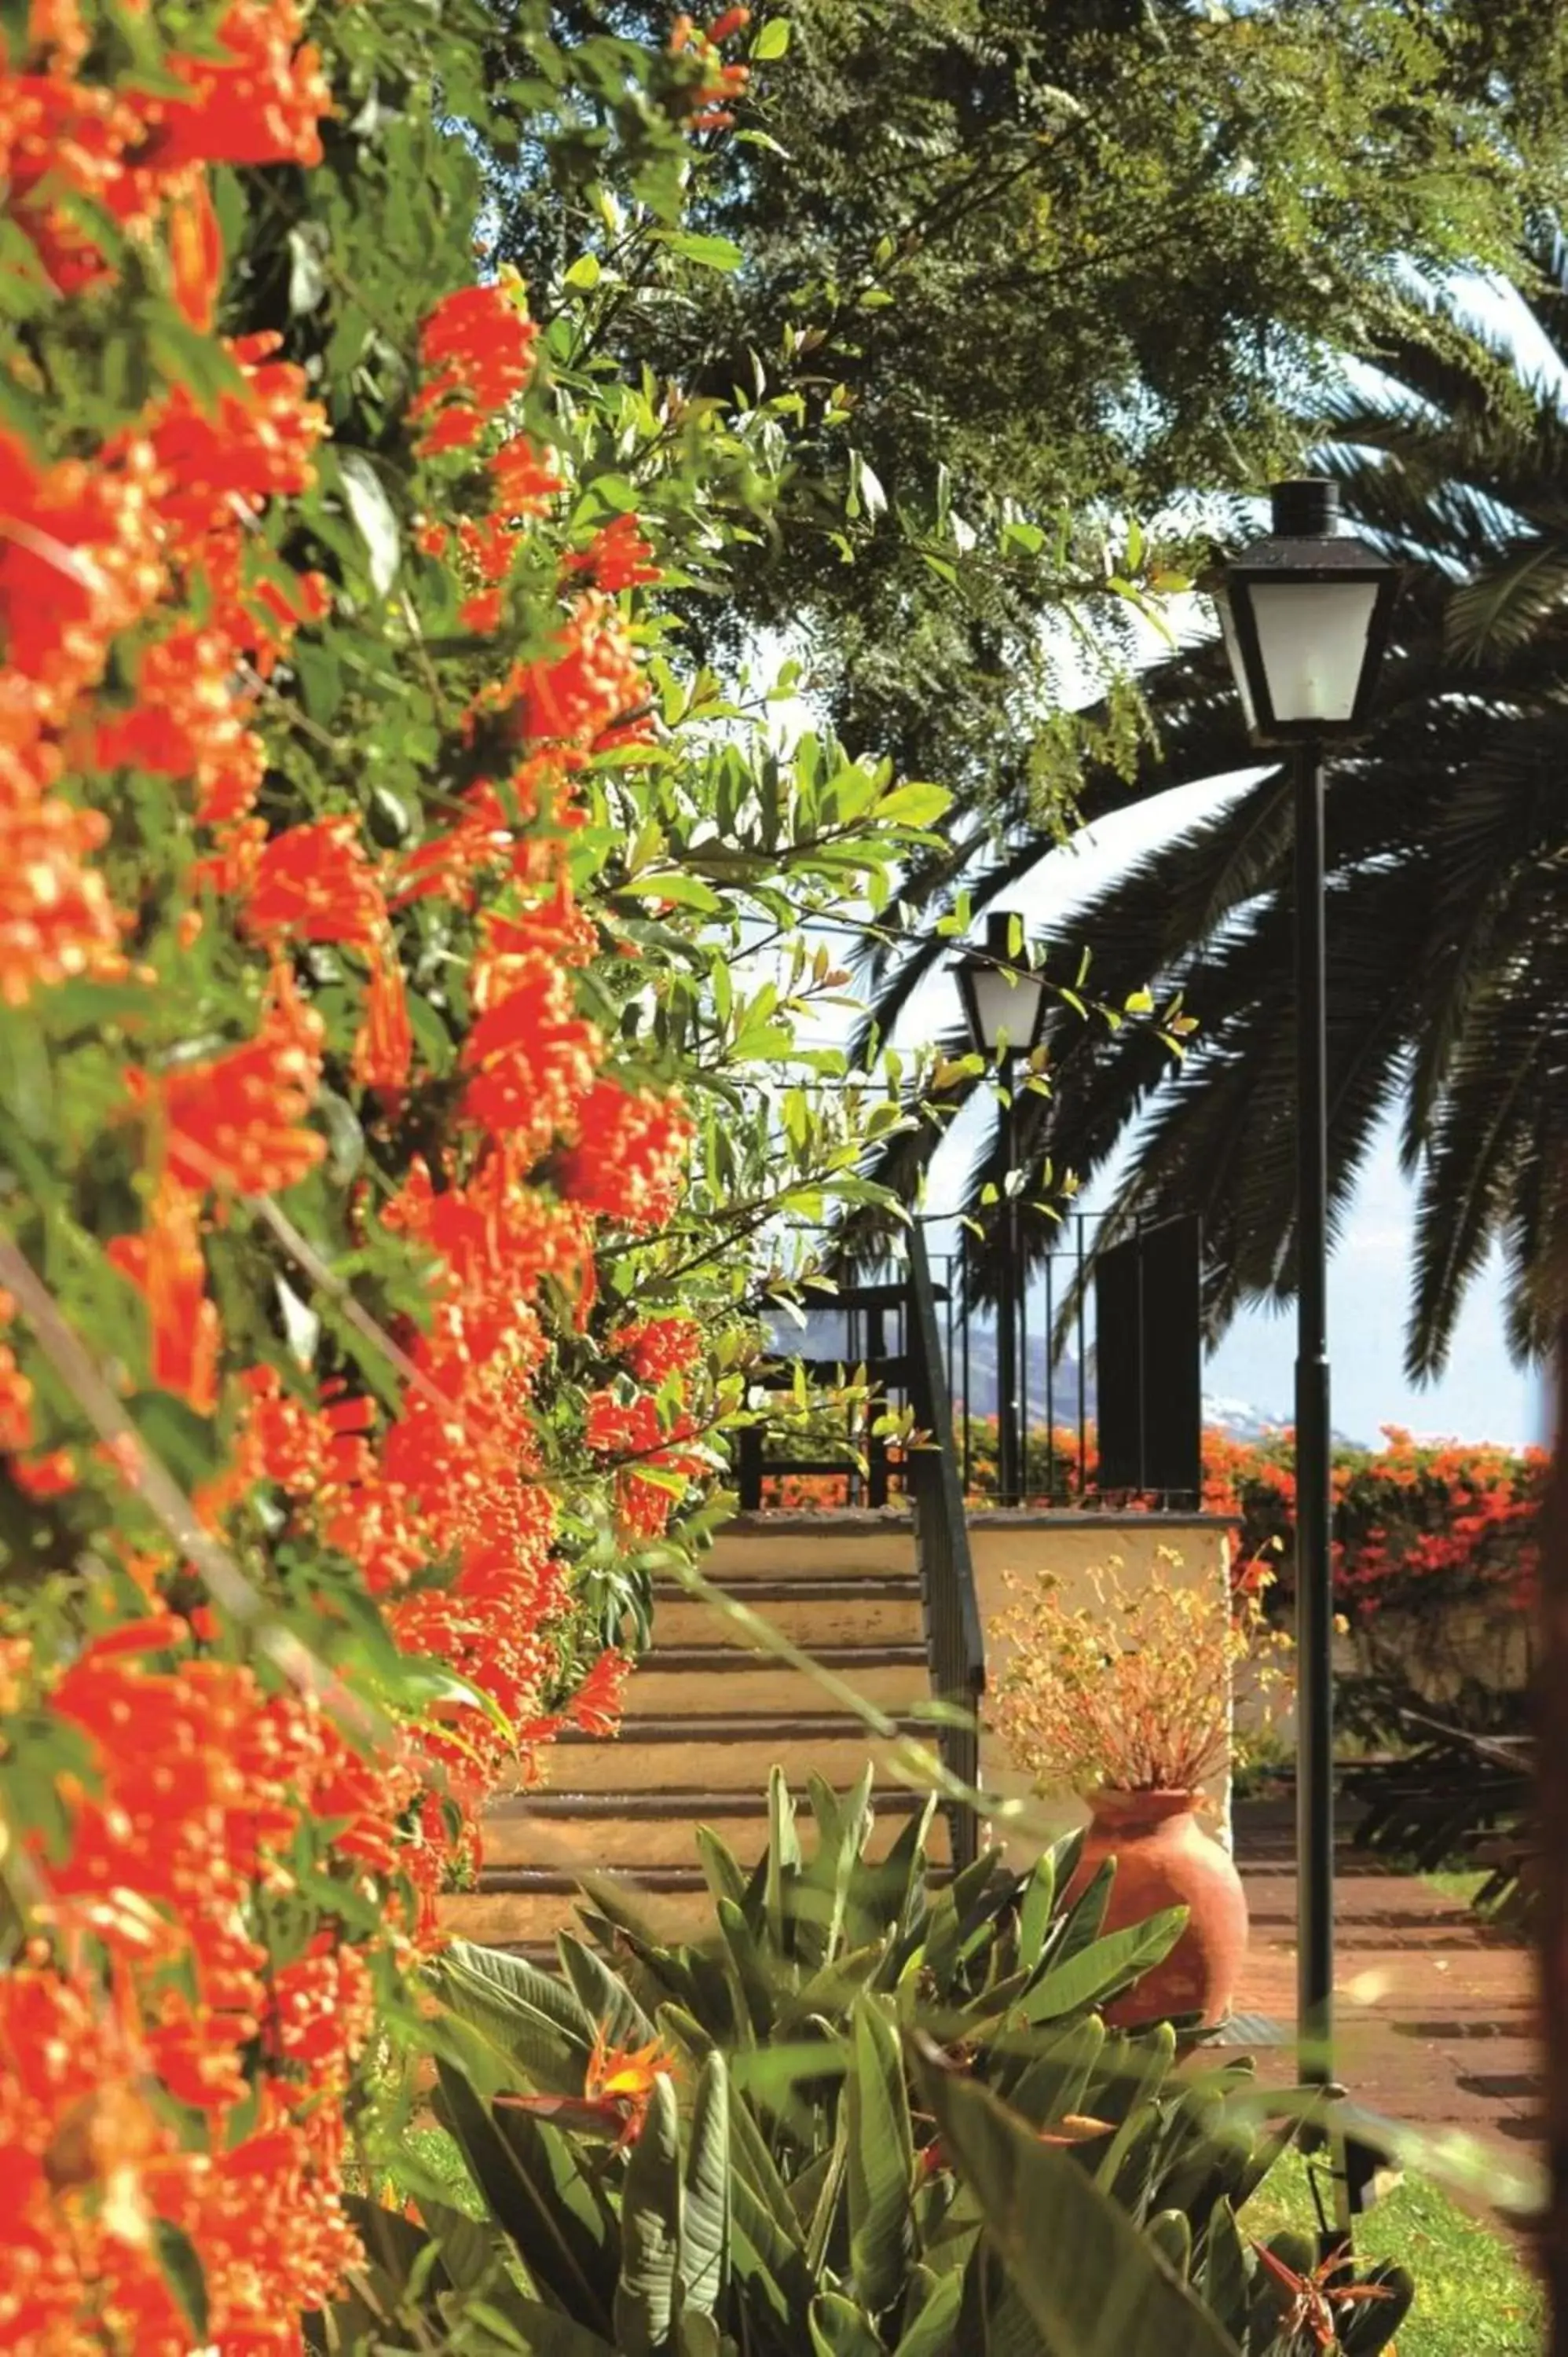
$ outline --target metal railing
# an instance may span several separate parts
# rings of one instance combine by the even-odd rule
[[[908,1251],[905,1351],[908,1396],[918,1426],[929,1440],[908,1450],[907,1474],[934,1688],[939,1698],[964,1715],[939,1727],[940,1749],[950,1772],[972,1792],[979,1779],[979,1716],[985,1683],[983,1641],[931,1271],[923,1236],[917,1226]],[[973,1808],[960,1804],[950,1811],[954,1864],[961,1869],[977,1855],[978,1833]]]
[[[1198,1240],[1195,1223],[1172,1222],[1135,1232],[1096,1261],[1096,1215],[1074,1213],[1062,1220],[1054,1243],[1035,1252],[1015,1298],[1020,1481],[1011,1496],[1001,1493],[998,1460],[999,1342],[993,1263],[986,1243],[953,1221],[918,1221],[912,1228],[929,1271],[945,1393],[951,1404],[961,1491],[972,1507],[1004,1505],[1063,1510],[1192,1511],[1201,1503],[1201,1361]],[[893,1282],[865,1284],[846,1275],[842,1305],[820,1295],[802,1329],[777,1321],[773,1337],[781,1361],[799,1356],[829,1389],[836,1369],[878,1371],[888,1392],[907,1392],[904,1372],[910,1348],[906,1295],[909,1248],[903,1238],[873,1274]],[[825,1415],[807,1453],[754,1434],[742,1454],[746,1503],[789,1502],[790,1477],[817,1493],[829,1485],[845,1504],[883,1505],[896,1483],[908,1489],[908,1466],[893,1462],[867,1420],[844,1415],[836,1433]],[[947,1231],[946,1244],[932,1250],[933,1235]]]

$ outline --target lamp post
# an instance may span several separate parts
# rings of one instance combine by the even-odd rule
[[[1024,1271],[1016,1178],[1018,1140],[1014,1069],[1015,1059],[1030,1055],[1040,1041],[1047,1008],[1047,986],[1042,976],[1016,960],[1010,943],[1023,935],[1021,919],[1008,911],[989,912],[983,950],[971,950],[952,966],[974,1050],[997,1065],[1004,1094],[1004,1217],[997,1307],[998,1492],[1002,1504],[1019,1503],[1023,1495],[1026,1437],[1020,1428],[1019,1313]]]
[[[1333,2023],[1333,1760],[1330,1407],[1326,1320],[1327,1115],[1323,761],[1326,748],[1363,731],[1388,641],[1398,570],[1371,546],[1339,531],[1338,485],[1314,478],[1278,485],[1273,492],[1273,530],[1229,565],[1215,597],[1250,735],[1261,746],[1294,748],[1297,1070],[1297,1351],[1295,1378],[1296,1576],[1298,1608],[1298,2035],[1303,2079],[1322,2083],[1328,2078]]]

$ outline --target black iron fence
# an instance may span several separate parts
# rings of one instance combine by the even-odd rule
[[[1054,1247],[1036,1254],[1015,1294],[1018,1479],[1012,1495],[1002,1494],[998,1468],[1000,1333],[994,1249],[955,1221],[921,1222],[947,1394],[951,1398],[959,1477],[971,1506],[998,1504],[1079,1509],[1129,1507],[1188,1512],[1202,1502],[1201,1239],[1196,1220],[1151,1223],[1100,1252],[1100,1219],[1077,1212],[1063,1218]],[[908,1484],[908,1468],[875,1431],[876,1396],[896,1403],[909,1399],[907,1243],[828,1295],[807,1289],[803,1324],[779,1315],[771,1321],[780,1365],[800,1358],[823,1387],[820,1416],[796,1417],[789,1435],[750,1437],[739,1469],[745,1503],[839,1502],[879,1506]],[[846,1414],[825,1404],[834,1375],[864,1367],[875,1398]]]

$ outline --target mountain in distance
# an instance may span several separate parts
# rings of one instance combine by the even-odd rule
[[[1050,1369],[1045,1332],[1027,1334],[1025,1392],[1026,1415],[1031,1426],[1045,1423],[1047,1413],[1058,1426],[1075,1427],[1079,1415],[1079,1355],[1065,1350]],[[970,1326],[967,1360],[962,1351],[961,1333],[955,1331],[949,1386],[956,1403],[966,1399],[972,1413],[981,1417],[995,1415],[998,1396],[995,1329],[976,1318]],[[849,1362],[848,1315],[828,1308],[809,1310],[803,1327],[784,1317],[773,1322],[772,1341],[781,1356]],[[1272,1414],[1235,1396],[1203,1394],[1203,1424],[1239,1441],[1258,1443],[1291,1424],[1289,1414]],[[1094,1355],[1091,1348],[1084,1354],[1082,1414],[1087,1424],[1093,1425],[1097,1411]],[[1336,1434],[1338,1445],[1349,1445]]]

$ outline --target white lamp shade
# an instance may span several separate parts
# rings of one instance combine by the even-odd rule
[[[1272,532],[1227,565],[1212,588],[1250,737],[1259,745],[1342,739],[1363,730],[1388,641],[1399,582],[1398,569],[1373,546],[1339,530],[1339,486],[1327,478],[1307,478],[1273,487]]]
[[[1254,582],[1250,592],[1260,661],[1267,682],[1273,722],[1289,726],[1317,723],[1331,726],[1349,725],[1357,711],[1380,587],[1376,581],[1351,578],[1309,582]]]
[[[1213,596],[1221,628],[1222,637],[1249,735],[1254,737],[1258,734],[1258,716],[1246,661],[1237,631],[1234,613],[1229,593],[1222,587],[1216,587]]]
[[[1045,982],[1036,976],[977,965],[968,980],[973,1002],[971,1020],[978,1026],[978,1044],[993,1055],[1004,1045],[1015,1052],[1027,1053],[1035,1044],[1046,994]]]

